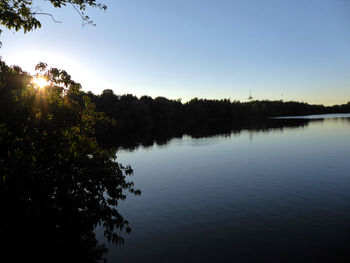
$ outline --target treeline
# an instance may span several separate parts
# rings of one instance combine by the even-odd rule
[[[311,105],[306,103],[290,101],[286,102],[282,101],[257,100],[248,102],[232,101],[226,99],[218,100],[198,99],[196,98],[182,104],[181,100],[171,100],[164,97],[160,97],[152,98],[148,96],[143,96],[139,98],[131,94],[121,95],[116,95],[113,91],[108,89],[103,91],[101,95],[96,95],[90,92],[86,93],[96,105],[97,110],[105,113],[110,117],[117,121],[117,125],[108,127],[100,127],[99,131],[100,137],[107,138],[116,137],[134,137],[150,131],[154,133],[165,133],[171,131],[173,135],[187,133],[191,133],[205,129],[217,129],[239,127],[263,120],[269,117],[318,114],[335,113],[350,113],[350,101],[346,104],[333,106],[315,105]]]

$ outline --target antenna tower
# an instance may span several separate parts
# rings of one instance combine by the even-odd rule
[[[249,91],[249,95],[248,99],[249,101],[253,100],[252,93],[251,95],[251,90]]]

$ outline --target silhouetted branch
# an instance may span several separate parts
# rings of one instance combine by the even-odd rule
[[[52,14],[40,12],[31,13],[34,15],[45,15],[50,16],[55,23],[62,23],[62,22],[55,19]]]
[[[96,26],[96,24],[94,24],[92,20],[89,20],[89,17],[85,16],[72,2],[71,4],[78,14],[79,14],[83,21],[84,21],[89,24],[93,26]]]

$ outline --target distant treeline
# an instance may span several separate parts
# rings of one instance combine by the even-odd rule
[[[303,102],[283,101],[256,100],[248,102],[232,101],[228,99],[217,100],[199,99],[195,98],[185,103],[180,100],[173,100],[161,97],[152,98],[148,96],[143,96],[139,98],[131,94],[121,95],[116,95],[113,91],[108,89],[103,91],[101,95],[96,95],[90,92],[84,95],[88,95],[95,104],[98,111],[104,112],[110,117],[117,121],[117,125],[108,128],[104,127],[99,130],[101,137],[126,136],[135,136],[142,133],[153,131],[165,132],[169,130],[180,134],[196,130],[211,128],[230,127],[236,127],[249,124],[253,122],[260,121],[269,117],[318,114],[335,113],[350,113],[350,101],[346,104],[333,106],[315,105],[311,105]]]

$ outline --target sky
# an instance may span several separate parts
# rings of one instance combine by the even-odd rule
[[[28,33],[10,31],[2,28],[0,55],[8,64],[21,66],[25,70],[33,74],[35,65],[39,62],[46,62],[49,66],[65,69],[75,81],[80,82],[84,90],[99,94],[105,89],[111,89],[117,94],[133,94],[137,96],[148,95],[154,97],[160,96],[187,101],[195,97],[199,98],[218,99],[229,98],[233,100],[247,101],[250,89],[254,99],[285,100],[303,101],[308,103],[329,105],[347,103],[350,99],[350,0],[163,0],[109,0],[103,1],[108,7],[106,12],[95,9],[88,9],[87,13],[95,22],[96,26],[83,25],[80,17],[71,6],[59,9],[51,8],[46,1],[35,0],[35,6],[43,11],[52,13],[61,23],[54,23],[50,17],[39,17],[42,22],[42,28]]]

